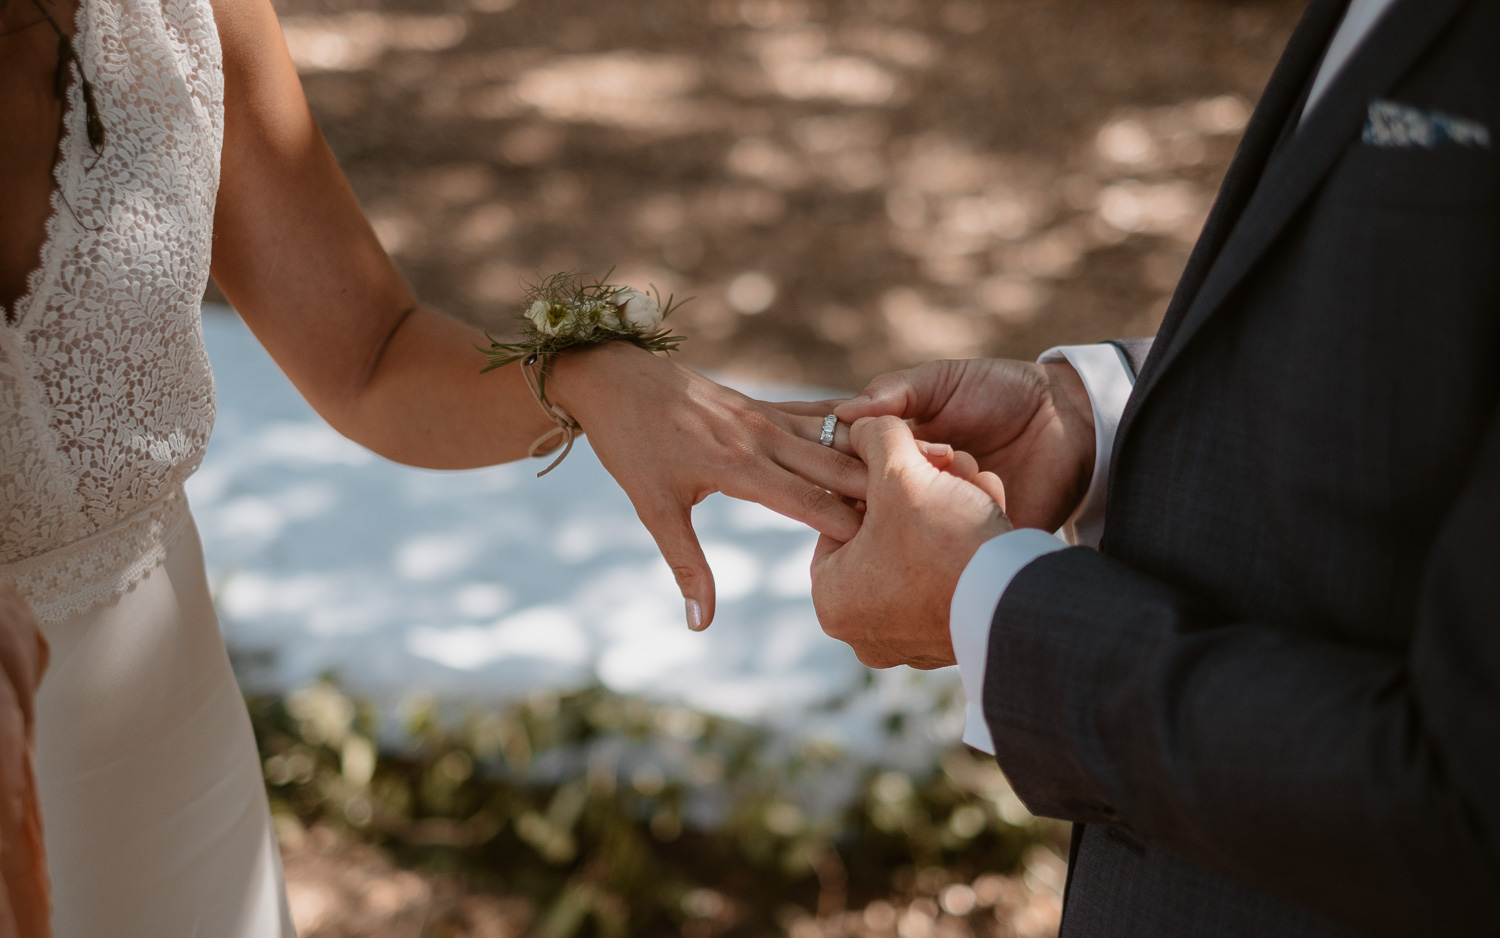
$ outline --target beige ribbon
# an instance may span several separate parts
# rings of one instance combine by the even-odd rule
[[[565,410],[549,401],[542,389],[542,376],[544,366],[534,352],[522,361],[522,370],[529,388],[542,410],[557,426],[534,441],[529,450],[529,455],[534,457],[553,452],[558,446],[551,442],[561,435],[563,448],[561,453],[544,469],[536,474],[538,478],[546,475],[558,466],[570,453],[577,433],[582,429],[580,424]]]

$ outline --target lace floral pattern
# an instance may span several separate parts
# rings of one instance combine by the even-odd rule
[[[14,325],[0,325],[0,576],[12,578],[43,620],[66,617],[127,590],[152,569],[182,523],[181,485],[199,464],[214,421],[214,389],[201,334],[200,300],[207,281],[223,129],[223,82],[218,35],[208,0],[83,0],[75,44],[92,82],[108,138],[98,154],[88,144],[79,82],[74,75],[56,175],[57,188],[40,263],[14,310]]]

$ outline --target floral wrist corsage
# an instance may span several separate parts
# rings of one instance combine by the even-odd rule
[[[687,301],[676,302],[670,295],[664,304],[655,288],[648,292],[602,282],[587,285],[574,273],[559,273],[527,288],[520,343],[501,343],[486,333],[491,347],[482,350],[489,361],[484,373],[519,361],[530,389],[545,413],[557,426],[532,444],[530,456],[549,454],[561,445],[563,450],[537,477],[544,476],[562,462],[570,452],[580,425],[562,408],[546,399],[547,365],[557,355],[570,348],[623,340],[651,352],[674,352],[685,337],[673,334],[663,326],[664,319]]]

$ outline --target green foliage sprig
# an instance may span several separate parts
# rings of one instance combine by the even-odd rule
[[[569,348],[618,340],[627,341],[648,351],[672,353],[687,337],[673,334],[662,322],[691,299],[678,301],[671,295],[664,302],[654,285],[646,292],[607,283],[613,268],[602,279],[588,284],[578,272],[560,272],[528,286],[524,300],[522,342],[504,343],[485,332],[491,346],[483,351],[488,361],[483,373],[530,359],[541,365],[540,390],[545,394],[546,361]]]

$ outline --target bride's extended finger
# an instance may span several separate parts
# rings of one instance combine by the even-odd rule
[[[956,476],[967,481],[973,481],[980,471],[977,461],[972,455],[964,451],[955,451],[952,462],[947,471]]]
[[[702,631],[712,622],[715,612],[715,586],[713,576],[691,522],[691,507],[667,503],[652,506],[636,505],[638,516],[655,540],[662,555],[672,570],[684,599],[685,615],[688,626],[695,631]]]
[[[818,486],[839,495],[861,499],[866,497],[868,482],[868,469],[861,460],[834,447],[791,437],[784,437],[775,444],[772,454],[777,463],[785,469]]]
[[[846,403],[845,398],[831,400],[807,402],[802,401],[780,402],[762,402],[765,406],[779,410],[788,415],[802,417],[815,417],[820,418]]]
[[[772,463],[768,463],[766,473],[757,478],[740,480],[738,484],[721,488],[724,494],[757,502],[778,513],[804,523],[821,533],[842,541],[851,540],[862,525],[860,515],[838,496]]]

